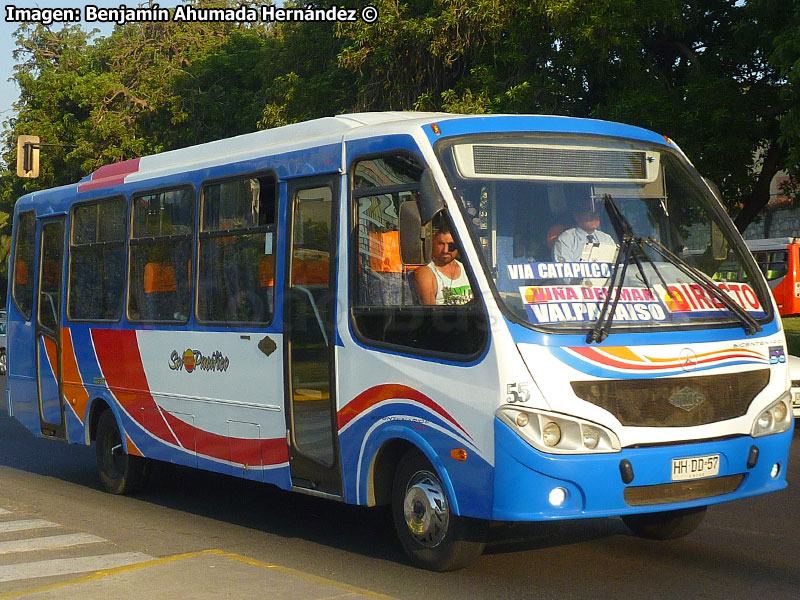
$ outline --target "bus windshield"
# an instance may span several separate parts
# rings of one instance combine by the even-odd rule
[[[537,328],[567,333],[587,332],[601,319],[615,330],[716,324],[725,325],[764,317],[771,309],[763,284],[756,283],[753,265],[735,231],[712,206],[716,201],[705,185],[678,154],[660,145],[582,138],[524,137],[508,138],[470,137],[440,144],[436,149],[464,214],[475,243],[480,247],[503,309],[516,320]],[[714,285],[731,298],[737,307],[713,289]]]

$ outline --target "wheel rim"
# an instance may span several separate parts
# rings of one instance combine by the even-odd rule
[[[425,547],[433,547],[439,544],[446,536],[449,520],[449,509],[444,491],[441,484],[435,475],[423,470],[412,477],[407,487],[404,502],[404,515],[406,524],[410,533],[418,543]]]

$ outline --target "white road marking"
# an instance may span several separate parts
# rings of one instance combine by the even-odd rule
[[[69,534],[0,542],[0,554],[3,554],[51,549],[63,548],[86,544],[103,542],[108,541],[103,538],[85,533],[77,533],[73,534]]]
[[[0,566],[0,582],[5,582],[97,571],[125,566],[152,560],[154,558],[146,554],[134,552],[74,558],[48,560]]]
[[[0,522],[0,533],[4,533],[54,527],[61,527],[57,524],[43,519],[32,519],[28,520],[21,520],[4,522]]]

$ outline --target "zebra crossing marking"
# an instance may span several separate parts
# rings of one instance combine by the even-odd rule
[[[39,561],[0,566],[0,583],[7,582],[79,573],[99,571],[141,563],[153,559],[149,555],[136,552],[121,553],[82,557]]]
[[[32,538],[10,541],[0,542],[0,555],[12,553],[64,548],[94,543],[107,542],[104,538],[84,533],[75,533],[62,535]]]
[[[0,522],[0,533],[5,533],[23,531],[45,528],[60,527],[60,525],[43,519],[27,519],[25,520],[18,520],[14,521]]]

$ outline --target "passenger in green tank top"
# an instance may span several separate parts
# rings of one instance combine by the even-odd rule
[[[416,288],[421,302],[426,305],[459,305],[469,303],[473,298],[473,293],[463,265],[456,259],[458,252],[451,233],[447,227],[443,225],[433,236],[432,245],[432,258],[431,262],[417,269],[414,275]]]

